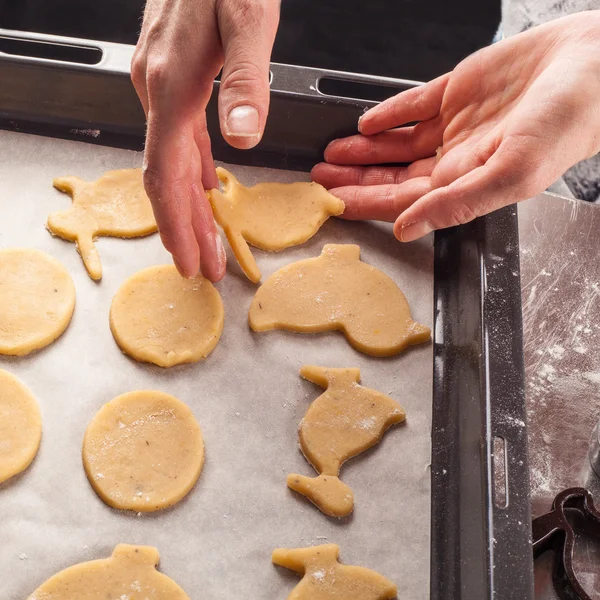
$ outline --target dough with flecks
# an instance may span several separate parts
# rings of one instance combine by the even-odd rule
[[[40,251],[29,248],[13,248],[0,251],[0,354],[21,356],[49,345],[65,331],[71,321],[75,304],[75,288],[69,273],[56,259]]]
[[[40,411],[37,402],[27,387],[13,375],[4,370],[0,369],[0,483],[23,471],[30,465],[37,453],[40,443],[42,432],[42,424]]]
[[[113,552],[111,557],[78,564],[68,568],[51,577],[29,596],[27,600],[105,600],[109,599],[122,600],[189,600],[188,595],[170,578],[156,570],[159,562],[159,554],[157,548],[119,544]]]
[[[209,197],[216,221],[223,228],[234,254],[246,276],[255,283],[260,282],[261,274],[247,243],[266,251],[277,251],[305,242],[312,237],[329,217],[341,215],[345,207],[342,201],[329,193],[323,186],[313,182],[298,182],[290,184],[278,183],[261,183],[249,188],[244,186],[228,171],[219,167],[216,172],[223,185],[223,193],[217,189],[210,190]]]
[[[174,397],[158,391],[137,391],[121,395],[104,405],[87,428],[83,445],[83,463],[89,481],[102,500],[114,508],[134,511],[149,512],[166,508],[178,502],[189,493],[198,479],[203,465],[204,457],[203,437],[199,426],[190,409],[185,404]]]
[[[298,549],[275,549],[272,554],[272,560],[274,564],[294,571],[302,576],[302,580],[288,596],[288,600],[390,600],[397,597],[397,589],[396,585],[383,576],[376,572],[362,567],[342,565],[338,562],[339,554],[339,547],[335,543],[318,546]]]
[[[190,279],[182,278],[173,265],[165,265],[147,268],[135,274],[125,281],[114,297],[110,311],[110,327],[116,342],[123,351],[136,360],[153,363],[162,367],[170,367],[178,364],[195,362],[207,357],[217,344],[222,332],[224,320],[223,304],[218,291],[209,281],[201,276]]]
[[[76,177],[61,177],[53,181],[54,188],[72,196],[73,204],[68,210],[50,214],[47,225],[50,232],[64,239],[75,242],[90,277],[95,280],[100,280],[102,276],[102,264],[93,240],[98,236],[109,236],[127,238],[145,236],[158,230],[150,202],[144,190],[141,169],[122,169],[108,172],[95,182],[88,182]]]
[[[327,390],[311,404],[299,427],[300,447],[305,457],[320,475],[316,479],[295,474],[288,475],[287,483],[290,488],[306,496],[325,514],[336,517],[346,516],[353,511],[354,501],[352,490],[338,478],[341,466],[346,460],[362,452],[379,442],[389,427],[405,420],[405,412],[398,403],[383,393],[361,386],[359,368],[326,368],[314,366],[304,366],[301,370],[301,376]]]
[[[319,257],[299,261],[277,270],[258,290],[249,310],[249,325],[256,332],[278,329],[309,333],[339,330],[343,332],[352,346],[360,351],[373,356],[389,356],[397,354],[409,346],[428,341],[430,337],[430,329],[412,320],[409,306],[404,295],[392,279],[378,269],[360,261],[360,248],[356,245],[339,245],[329,244],[324,246],[322,253]]]

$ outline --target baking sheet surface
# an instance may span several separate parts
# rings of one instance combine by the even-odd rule
[[[29,470],[0,486],[0,600],[23,600],[50,576],[75,563],[108,556],[119,542],[157,546],[161,554],[161,570],[184,588],[192,600],[243,598],[271,600],[286,597],[299,578],[270,564],[273,547],[298,547],[330,542],[341,544],[341,561],[373,568],[399,584],[399,599],[424,600],[429,597],[430,456],[432,344],[417,347],[393,359],[373,359],[352,350],[341,334],[303,335],[280,332],[253,334],[247,326],[247,311],[256,287],[246,280],[229,254],[229,276],[217,286],[225,303],[225,327],[220,343],[205,362],[165,370],[131,361],[119,351],[107,326],[110,300],[126,278],[144,267],[171,262],[157,235],[137,240],[100,239],[97,244],[105,273],[101,283],[94,283],[87,275],[74,244],[50,236],[44,226],[49,213],[69,207],[71,200],[51,187],[53,177],[69,174],[92,180],[111,169],[141,166],[141,154],[75,142],[0,131],[0,247],[30,246],[44,251],[62,261],[76,283],[77,303],[71,326],[58,341],[36,354],[22,358],[0,357],[0,367],[14,373],[31,389],[41,406],[44,430],[40,452]],[[116,511],[103,504],[87,482],[81,463],[81,445],[86,426],[102,405],[121,393],[138,389],[157,389],[174,395],[189,404],[203,429],[207,460],[198,484],[183,502],[164,512],[140,515]],[[332,521],[285,486],[287,473],[314,474],[298,450],[297,427],[310,402],[320,394],[320,388],[299,378],[300,366],[307,364],[360,367],[363,384],[390,394],[405,407],[408,422],[389,431],[380,445],[346,464],[341,478],[354,489],[356,505],[353,517]],[[363,260],[386,271],[406,293],[416,320],[432,326],[433,276],[432,238],[405,246],[394,241],[388,226],[330,220],[314,238],[301,247],[270,255],[255,251],[264,278],[291,261],[318,255],[326,242],[360,243]],[[267,180],[293,181],[308,175],[233,165],[232,170],[245,185]]]

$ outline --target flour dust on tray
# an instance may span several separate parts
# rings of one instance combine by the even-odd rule
[[[208,356],[218,343],[223,329],[224,317],[223,304],[219,293],[211,282],[199,275],[192,279],[184,279],[171,264],[144,269],[127,279],[117,292],[110,307],[110,326],[115,340],[123,352],[139,361],[153,363],[161,367],[169,367],[180,364],[196,362]]]
[[[339,546],[334,543],[312,547],[296,549],[275,549],[272,554],[272,562],[276,565],[292,570],[302,576],[302,580],[288,596],[288,600],[390,600],[397,597],[397,589],[396,585],[375,571],[362,567],[342,565],[338,562],[339,556]]]
[[[188,406],[172,396],[158,391],[137,391],[121,395],[104,405],[92,420],[86,432],[83,445],[83,463],[88,478],[93,488],[106,504],[114,508],[142,512],[150,512],[166,508],[177,503],[190,492],[198,479],[204,462],[204,451],[203,438],[199,425]]]
[[[39,407],[35,399],[27,387],[13,375],[4,370],[0,369],[0,484],[27,469],[35,457],[39,448],[42,432],[42,421]]]
[[[263,250],[273,252],[304,243],[313,236],[330,216],[338,216],[342,214],[345,207],[343,202],[331,194],[322,186],[313,182],[279,183],[261,183],[249,188],[244,186],[228,171],[219,167],[216,174],[223,185],[223,192],[217,189],[209,190],[209,197],[216,221],[223,229],[236,258],[247,277],[256,284],[260,281],[261,273],[247,243]]]
[[[327,390],[311,404],[299,427],[300,447],[305,457],[320,474],[316,479],[291,473],[287,479],[287,486],[309,498],[323,513],[335,517],[347,516],[353,511],[354,499],[352,490],[338,478],[341,466],[346,460],[364,451],[379,442],[388,428],[405,420],[405,412],[397,402],[380,392],[361,386],[359,368],[326,368],[314,366],[304,366],[301,370],[301,376]]]
[[[157,228],[150,201],[144,190],[141,169],[123,169],[108,172],[95,182],[88,182],[76,177],[61,177],[54,180],[53,184],[56,189],[70,195],[74,203],[68,210],[50,214],[47,225],[50,232],[64,239],[75,242],[90,278],[100,280],[102,276],[102,267],[99,254],[93,240],[98,236],[109,236],[125,238],[141,237],[156,232]]]
[[[0,354],[22,356],[45,347],[61,336],[70,323],[75,308],[75,287],[69,274],[59,261],[41,251],[30,248],[11,248],[0,251]]]
[[[249,310],[249,325],[256,332],[278,329],[307,333],[322,332],[336,330],[342,331],[352,346],[363,353],[380,357],[396,355],[410,346],[428,341],[431,337],[429,328],[412,320],[409,305],[403,293],[390,277],[376,268],[361,261],[359,246],[327,244],[319,257],[302,260],[286,266],[275,272],[258,290]]]
[[[111,557],[78,564],[68,568],[51,577],[29,596],[27,600],[73,600],[77,599],[96,600],[114,599],[119,600],[149,599],[154,600],[190,600],[184,590],[171,579],[157,570],[159,555],[157,548],[120,544],[114,550]]]

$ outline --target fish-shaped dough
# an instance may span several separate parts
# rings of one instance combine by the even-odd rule
[[[95,600],[120,599],[189,600],[188,595],[173,580],[155,570],[160,560],[157,548],[120,544],[115,549],[111,557],[78,564],[68,568],[51,577],[29,596],[28,600]]]
[[[223,185],[223,192],[217,189],[210,190],[208,194],[216,221],[223,229],[234,254],[243,271],[252,282],[258,283],[262,277],[256,261],[249,248],[248,243],[260,249],[273,252],[304,243],[314,235],[329,217],[342,214],[345,207],[342,201],[329,193],[323,186],[313,182],[298,182],[290,184],[276,183],[261,183],[249,188],[244,186],[228,171],[219,167],[216,174]]]
[[[306,496],[325,514],[335,517],[347,516],[353,511],[354,502],[352,490],[338,478],[341,466],[348,459],[364,451],[379,442],[388,428],[405,420],[405,412],[399,404],[387,395],[360,385],[360,370],[356,368],[326,368],[315,366],[303,366],[300,372],[302,377],[320,386],[327,391],[313,401],[300,424],[299,431],[300,447],[305,457],[320,474],[316,479],[291,473],[287,479],[288,487]]]
[[[272,554],[272,562],[277,565],[294,571],[301,575],[302,579],[288,597],[288,600],[391,600],[397,597],[397,589],[396,585],[375,571],[363,567],[343,565],[338,562],[339,554],[339,546],[335,544],[327,544],[308,548],[292,549],[275,549]]]
[[[430,329],[412,320],[409,306],[404,295],[391,278],[381,271],[361,261],[359,246],[327,244],[319,257],[302,260],[286,266],[276,272],[258,289],[249,311],[249,325],[254,331],[261,332],[274,329],[280,329],[309,333],[339,330],[343,332],[351,345],[359,351],[374,356],[392,356],[413,345],[430,340]]]
[[[109,236],[125,238],[141,237],[156,232],[157,228],[150,201],[144,190],[141,169],[122,169],[108,172],[95,182],[87,182],[77,177],[61,177],[53,181],[54,188],[72,196],[73,204],[68,210],[50,214],[47,225],[50,232],[64,239],[75,242],[88,273],[92,279],[98,281],[102,276],[102,265],[94,241],[97,236]]]

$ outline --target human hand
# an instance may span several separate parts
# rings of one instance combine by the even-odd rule
[[[461,224],[506,205],[520,201],[542,192],[577,162],[600,152],[600,11],[590,11],[559,19],[483,49],[461,62],[455,70],[425,85],[401,93],[367,112],[359,121],[360,134],[331,142],[325,152],[325,162],[314,167],[311,176],[346,203],[345,218],[395,221],[394,233],[402,241],[413,241],[434,230]],[[411,163],[408,167],[368,166],[399,162]],[[399,127],[417,121],[415,126]]]
[[[224,276],[226,264],[225,250],[218,234],[205,190],[218,187],[205,113],[215,78],[223,67],[219,95],[219,113],[222,135],[232,146],[242,149],[251,148],[259,142],[265,126],[269,104],[269,62],[279,18],[279,0],[148,0],[141,33],[132,62],[132,80],[147,117],[147,133],[144,163],[144,184],[152,204],[163,243],[172,255],[176,266],[183,276],[194,277],[200,270],[209,280],[218,281]]]

